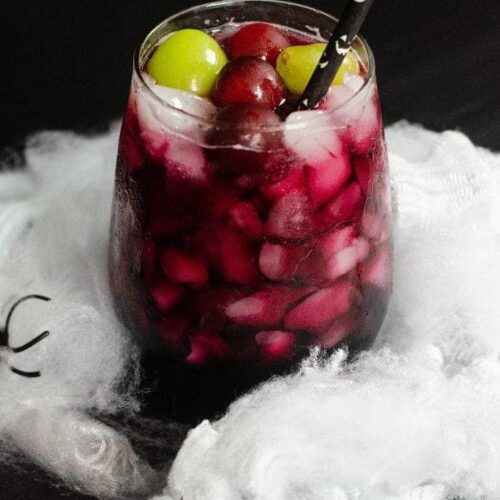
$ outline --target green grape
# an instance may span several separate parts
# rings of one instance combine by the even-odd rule
[[[147,65],[147,71],[160,85],[191,92],[204,97],[211,95],[217,76],[228,60],[226,55],[216,40],[209,35],[202,31],[193,29],[183,29],[172,34],[157,48]]]
[[[276,68],[283,80],[290,93],[297,95],[301,95],[304,91],[317,65],[326,46],[326,43],[315,43],[315,44],[291,46],[283,50],[277,59]],[[331,85],[342,85],[346,72],[358,74],[359,70],[359,64],[353,52],[349,51]]]

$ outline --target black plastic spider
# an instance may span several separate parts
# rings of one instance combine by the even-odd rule
[[[34,346],[44,339],[49,335],[49,331],[45,331],[30,341],[18,347],[11,347],[9,344],[9,327],[12,316],[16,308],[22,303],[31,299],[36,299],[48,302],[52,300],[50,298],[40,295],[28,295],[15,302],[11,308],[7,316],[5,327],[0,330],[0,349],[3,348],[13,353],[20,353]],[[34,378],[41,376],[41,371],[32,372],[28,372],[17,369],[11,366],[8,366],[12,372],[25,377]]]

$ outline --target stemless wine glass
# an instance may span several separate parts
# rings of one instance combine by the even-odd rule
[[[250,117],[234,121],[215,118],[216,108],[207,100],[158,85],[142,71],[158,43],[172,32],[185,28],[203,29],[214,36],[248,21],[261,21],[279,24],[299,38],[327,40],[335,24],[335,17],[310,7],[281,1],[231,0],[191,8],[165,20],[149,34],[135,56],[130,97],[120,136],[109,259],[111,285],[118,314],[147,350],[164,355],[163,367],[169,372],[170,388],[178,387],[175,398],[188,402],[201,413],[206,405],[219,409],[241,391],[271,375],[289,370],[315,346],[328,351],[345,345],[353,352],[370,347],[384,319],[391,288],[391,205],[386,151],[372,53],[362,37],[353,44],[363,71],[346,86],[333,87],[319,110],[291,113],[285,121],[260,124]]]

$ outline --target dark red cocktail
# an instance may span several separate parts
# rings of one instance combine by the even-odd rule
[[[120,138],[110,252],[111,283],[118,311],[128,326],[148,348],[166,355],[164,363],[180,381],[185,376],[193,382],[184,386],[183,397],[207,384],[203,391],[218,391],[222,382],[230,393],[296,364],[314,346],[329,350],[345,344],[355,351],[371,345],[384,317],[391,286],[391,207],[384,136],[371,54],[363,40],[358,40],[321,106],[315,111],[291,112],[324,46],[319,45],[335,22],[328,16],[310,8],[283,3],[251,1],[209,5],[193,9],[164,22],[148,37],[137,56],[130,98]]]

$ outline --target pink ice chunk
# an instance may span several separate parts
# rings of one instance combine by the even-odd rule
[[[331,155],[327,160],[320,163],[310,164],[305,168],[309,194],[315,207],[319,206],[333,197],[346,182],[349,178],[351,174],[351,168],[349,160],[345,153],[341,153],[337,156]]]
[[[297,263],[300,257],[298,256],[302,253],[300,249],[287,247],[279,244],[266,243],[262,246],[259,258],[259,266],[263,275],[272,280],[277,281],[286,281],[292,278],[297,269]]]
[[[231,304],[226,309],[226,313],[235,323],[256,326],[276,326],[280,323],[288,308],[302,298],[313,292],[314,289],[309,288],[266,287],[265,289]]]
[[[221,224],[209,224],[201,230],[198,236],[199,251],[207,255],[212,264],[223,276],[225,280],[240,284],[250,284],[254,283],[257,277],[257,271],[255,267],[254,257],[247,239],[238,229]]]
[[[148,124],[157,132],[176,137],[182,136],[198,143],[203,141],[205,136],[205,130],[203,126],[204,121],[209,120],[217,114],[218,108],[209,100],[188,92],[158,85],[150,86],[153,91],[161,100],[161,102],[149,96],[144,92],[139,92],[137,100],[138,104],[142,101],[146,101],[151,113],[148,117]],[[150,119],[153,114],[153,120]]]
[[[352,314],[344,314],[333,321],[327,328],[316,335],[316,338],[321,346],[325,348],[331,348],[337,345],[345,339],[350,334],[355,331],[357,326],[356,317]]]
[[[263,185],[261,188],[262,195],[267,199],[271,201],[275,201],[281,198],[285,195],[293,191],[302,191],[304,187],[304,172],[302,168],[295,168],[282,180],[273,184],[267,185]]]
[[[376,87],[372,85],[364,89],[344,106],[338,110],[334,112],[339,118],[342,121],[349,124],[348,129],[348,137],[352,145],[358,154],[366,154],[372,149],[377,140],[380,140],[381,131],[381,118],[379,110],[379,104]]]
[[[243,298],[248,292],[240,288],[209,288],[208,290],[196,296],[193,305],[193,309],[200,321],[203,328],[215,331],[219,331],[224,329],[231,322],[226,315],[226,308],[231,304]]]
[[[307,196],[303,192],[295,191],[284,196],[274,204],[269,213],[266,229],[267,229],[267,235],[285,239],[301,239],[308,236],[312,229],[312,216],[310,202]]]
[[[351,90],[355,93],[361,90],[361,89],[365,83],[365,80],[361,75],[353,73],[347,72],[344,76],[344,86],[348,87]]]
[[[316,215],[316,224],[318,229],[326,229],[338,224],[351,221],[360,215],[362,211],[364,200],[363,194],[360,186],[358,182],[353,182],[348,185],[330,202]]]
[[[324,275],[330,280],[334,281],[345,274],[351,271],[360,263],[366,259],[370,251],[370,246],[367,240],[361,237],[359,237],[352,242],[349,246],[333,254],[327,261]]]
[[[391,235],[390,230],[389,215],[381,213],[376,214],[369,211],[364,211],[362,218],[362,223],[361,225],[363,234],[369,239],[378,243],[382,243],[388,240]]]
[[[161,253],[161,265],[166,277],[173,282],[190,284],[200,286],[207,284],[208,280],[208,268],[205,261],[188,253],[173,247],[168,247]]]
[[[222,273],[227,280],[243,284],[249,284],[255,281],[256,273],[253,262],[254,258],[247,243],[244,238],[240,236],[237,232],[230,231],[229,228],[226,230],[221,230],[218,235],[221,239],[219,243],[220,254],[217,260]]]
[[[329,89],[325,98],[321,104],[319,109],[326,110],[331,110],[339,107],[349,100],[349,99],[355,95],[355,91],[347,85],[335,85]]]
[[[350,246],[355,241],[358,236],[357,232],[353,226],[346,226],[344,228],[332,231],[323,236],[318,242],[318,249],[321,253],[325,261],[338,252]]]
[[[337,157],[341,156],[343,151],[343,145],[335,130],[334,125],[329,114],[319,110],[313,110],[309,111],[302,111],[291,113],[286,120],[285,125],[284,139],[286,146],[304,161],[311,165],[322,164],[328,161],[332,156]]]
[[[152,88],[153,92],[160,97],[163,101],[169,105],[166,109],[171,111],[171,107],[175,108],[194,117],[200,118],[204,120],[209,120],[217,113],[218,109],[210,99],[201,97],[193,93],[167,87],[160,85],[154,85]],[[169,125],[175,125],[180,128],[187,128],[186,122],[190,119],[184,114],[179,118],[176,114],[172,120],[177,120]],[[179,123],[176,122],[179,119]]]
[[[167,146],[180,136],[187,137],[198,143],[204,141],[205,131],[200,124],[200,120],[210,119],[217,111],[217,107],[213,105],[210,100],[202,98],[191,93],[156,85],[148,78],[148,86],[160,99],[155,98],[147,93],[145,88],[137,88],[136,104],[139,124],[146,149],[158,162],[163,159]]]
[[[176,137],[171,139],[165,153],[165,166],[169,177],[187,181],[204,186],[208,186],[208,167],[201,147],[190,141],[180,137]]]
[[[291,332],[275,330],[276,331],[263,331],[256,334],[255,339],[265,357],[271,360],[290,356],[293,352],[295,347],[296,341],[295,335]]]
[[[383,245],[373,257],[361,266],[360,275],[360,279],[363,284],[378,287],[388,292],[391,288],[392,276],[392,266],[390,247],[387,245]]]
[[[262,230],[262,222],[254,205],[249,202],[239,202],[232,207],[229,212],[230,216],[233,221],[242,231],[244,233],[251,238],[257,239],[261,236]]]
[[[150,294],[158,311],[163,314],[169,313],[180,301],[183,295],[183,290],[180,286],[162,281],[164,282],[158,282],[152,285],[150,289]]]
[[[369,244],[365,239],[360,237],[358,233],[353,226],[348,226],[341,229],[332,231],[321,237],[317,243],[316,253],[319,255],[315,263],[313,259],[314,268],[308,271],[302,267],[312,259],[301,262],[299,266],[299,272],[305,277],[313,275],[320,279],[326,279],[330,281],[334,281],[338,278],[350,272],[362,261],[367,257],[370,249]]]
[[[156,117],[152,109],[155,105],[151,98],[141,95],[136,101],[138,122],[141,132],[141,137],[145,148],[149,155],[155,160],[159,162],[163,161],[164,156],[169,140],[169,136],[163,129],[160,123]]]
[[[189,364],[196,366],[202,366],[208,364],[213,361],[226,359],[230,356],[231,352],[230,348],[224,339],[210,332],[199,332],[190,337],[190,352],[186,359]]]
[[[352,283],[347,280],[339,280],[329,288],[323,289],[315,293],[308,297],[285,316],[284,321],[285,328],[289,330],[296,330],[309,329],[316,330],[320,329],[339,316],[348,312],[353,302],[355,295],[355,291]]]

